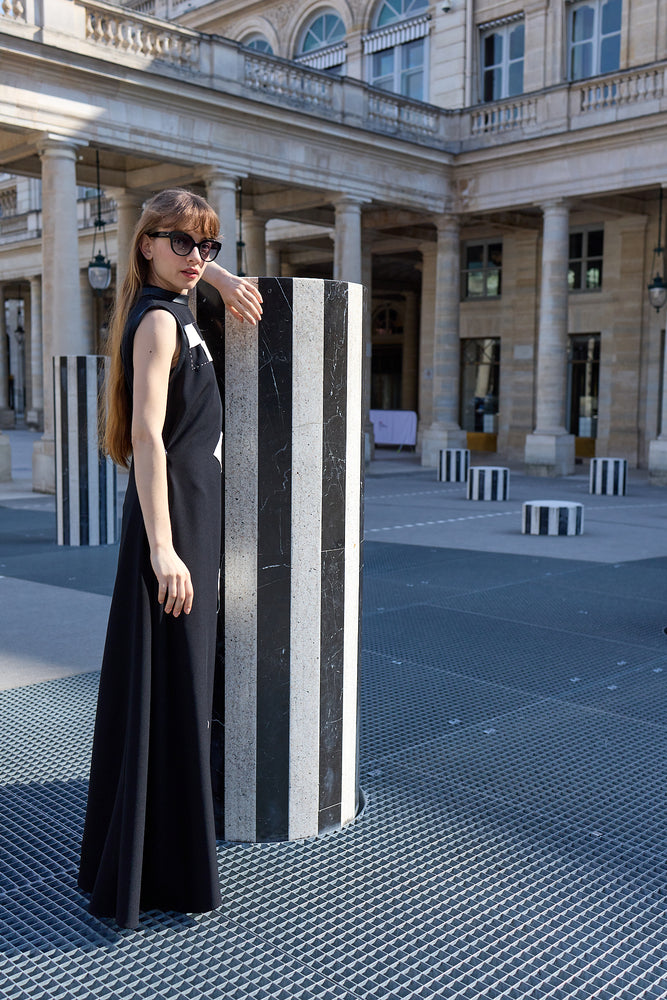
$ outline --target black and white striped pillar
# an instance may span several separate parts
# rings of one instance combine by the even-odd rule
[[[98,430],[98,401],[104,381],[107,359],[102,356],[86,355],[82,356],[57,356],[53,358],[55,471],[57,543],[64,546],[80,546],[110,544],[117,540],[117,486],[115,465],[100,449]]]
[[[538,500],[523,503],[522,512],[522,526],[521,530],[523,534],[558,536],[574,536],[583,534],[584,516],[583,504],[579,502],[560,500]]]
[[[469,469],[467,488],[467,499],[472,500],[503,501],[509,499],[510,470],[504,467],[474,466]]]
[[[470,465],[470,450],[466,448],[452,448],[439,450],[439,458],[437,474],[437,480],[445,482],[467,482]]]
[[[225,316],[224,384],[225,410],[224,459],[224,641],[224,679],[217,677],[214,700],[213,765],[218,831],[226,840],[252,842],[302,839],[345,826],[355,818],[359,800],[357,761],[362,522],[362,334],[363,288],[359,285],[320,279],[259,278],[265,313],[258,329]],[[197,315],[220,374],[220,362],[200,298]]]
[[[590,463],[589,490],[590,494],[603,495],[617,495],[624,496],[626,492],[627,472],[627,460],[620,458],[592,458]]]

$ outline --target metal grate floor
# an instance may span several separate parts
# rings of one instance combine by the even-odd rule
[[[483,1000],[663,1000],[667,995],[667,787],[667,648],[657,587],[664,587],[667,559],[610,565],[367,543],[362,709],[362,783],[368,803],[364,814],[348,831],[300,844],[218,845],[223,904],[218,912],[195,917],[150,912],[136,933],[90,917],[75,882],[97,682],[96,673],[0,692],[0,995],[7,1000],[220,1000]]]

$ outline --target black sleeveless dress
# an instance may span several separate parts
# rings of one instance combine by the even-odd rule
[[[220,905],[210,764],[211,707],[213,690],[220,561],[222,408],[212,359],[187,306],[187,296],[147,286],[130,314],[123,336],[121,355],[130,392],[133,380],[133,338],[140,321],[148,310],[165,309],[176,317],[181,351],[170,376],[163,436],[167,460],[169,505],[175,550],[190,570],[194,592],[193,610],[176,618],[163,612],[157,600],[157,582],[150,563],[149,548],[132,468],[124,504],[118,567],[111,606],[101,675],[79,879],[80,888],[91,894],[90,910],[94,915],[114,917],[120,926],[137,927],[140,910],[153,909],[204,912]]]

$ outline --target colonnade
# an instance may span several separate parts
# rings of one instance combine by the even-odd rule
[[[83,332],[76,204],[76,144],[49,136],[41,144],[43,198],[42,273],[30,277],[30,351],[26,362],[31,386],[28,422],[34,426],[43,418],[44,435],[35,447],[33,458],[33,485],[36,490],[50,492],[54,483],[53,414],[51,360],[54,355],[93,353],[90,335]],[[451,212],[432,218],[436,241],[422,243],[422,291],[418,363],[416,344],[403,363],[411,363],[418,386],[419,438],[422,465],[435,467],[440,448],[464,446],[466,438],[459,419],[460,342],[459,325],[461,252],[460,243],[461,215]],[[569,204],[562,199],[543,203],[543,228],[535,387],[535,424],[525,443],[525,465],[536,474],[557,475],[574,472],[574,436],[566,431]],[[331,196],[335,211],[333,278],[371,285],[371,248],[363,227],[364,201],[343,193]],[[196,178],[204,183],[207,197],[220,216],[224,240],[219,262],[230,271],[237,271],[237,178],[220,170],[210,170]],[[266,228],[268,218],[251,210],[243,214],[244,271],[249,274],[267,274],[267,263],[276,268],[276,254],[267,255]],[[117,286],[123,281],[133,228],[140,212],[143,194],[127,190],[109,189],[117,205]],[[7,401],[7,361],[4,332],[0,327],[0,424]],[[368,418],[370,371],[370,321],[366,323],[364,356],[366,429],[370,429]],[[413,327],[417,309],[412,302]]]

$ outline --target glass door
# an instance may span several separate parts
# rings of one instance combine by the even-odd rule
[[[575,436],[575,457],[593,457],[595,453],[595,441],[597,433],[599,384],[600,334],[571,335],[569,339],[567,399],[567,431]]]

